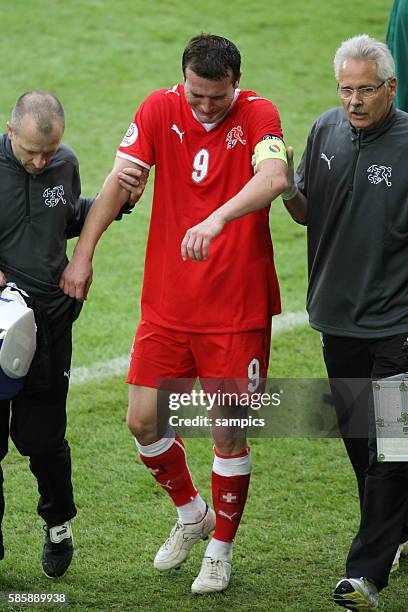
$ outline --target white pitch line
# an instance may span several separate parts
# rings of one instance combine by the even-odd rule
[[[70,385],[76,385],[116,375],[123,375],[127,370],[129,362],[129,355],[124,355],[110,360],[97,362],[88,367],[80,367],[71,369]],[[307,325],[308,321],[307,313],[302,310],[297,312],[290,312],[273,318],[273,335],[279,334],[297,327]]]
[[[291,312],[273,317],[273,335],[275,335],[292,329],[296,327],[304,326],[308,325],[308,316],[306,311],[297,311],[295,312]]]
[[[111,376],[124,374],[127,370],[129,363],[129,355],[125,355],[109,360],[96,362],[88,367],[84,367],[72,368],[70,376],[70,384],[73,385],[84,383],[99,379],[106,378]]]

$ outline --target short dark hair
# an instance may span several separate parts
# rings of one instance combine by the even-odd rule
[[[40,133],[46,136],[50,135],[53,131],[56,122],[61,123],[64,128],[65,122],[65,117],[63,108],[61,103],[57,97],[49,92],[37,90],[39,91],[30,91],[23,94],[19,97],[13,108],[11,118],[11,125],[15,132],[18,133],[21,123],[22,118],[27,114],[34,119],[37,128]]]
[[[200,77],[211,80],[220,80],[230,75],[231,70],[233,85],[239,79],[240,73],[241,58],[240,53],[236,46],[230,41],[224,37],[208,34],[202,34],[191,39],[184,50],[182,58],[182,67],[184,76],[187,67]]]

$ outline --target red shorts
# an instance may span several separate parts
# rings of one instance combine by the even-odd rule
[[[133,345],[127,382],[131,384],[155,388],[159,388],[163,379],[188,379],[194,384],[195,379],[238,379],[248,381],[248,388],[254,392],[260,381],[266,378],[269,361],[271,326],[265,329],[243,332],[223,334],[193,333],[173,330],[142,320],[137,329]]]

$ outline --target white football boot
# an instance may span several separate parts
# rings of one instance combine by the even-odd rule
[[[218,592],[225,590],[229,585],[231,570],[231,564],[227,561],[219,559],[215,559],[210,557],[204,557],[202,563],[201,569],[199,574],[192,584],[191,589],[192,593],[197,594],[202,594]]]
[[[202,520],[196,523],[183,524],[179,519],[173,528],[168,538],[158,551],[154,560],[154,567],[160,571],[166,571],[174,568],[178,568],[187,558],[190,551],[195,544],[201,540],[207,539],[209,534],[215,530],[216,516],[214,511],[207,506],[206,512]]]

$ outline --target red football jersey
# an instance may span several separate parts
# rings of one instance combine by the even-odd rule
[[[145,320],[173,329],[204,333],[226,333],[266,328],[272,315],[280,312],[279,288],[273,260],[273,251],[269,227],[269,207],[249,214],[226,224],[220,235],[211,242],[209,259],[204,262],[183,261],[181,257],[181,242],[187,229],[199,223],[238,192],[254,176],[251,160],[256,144],[268,135],[282,137],[279,114],[273,104],[251,91],[237,90],[232,107],[221,121],[210,129],[197,120],[185,98],[183,85],[176,85],[172,89],[155,91],[140,106],[118,151],[117,155],[148,168],[155,164],[154,196],[146,255],[142,302],[142,316]]]

